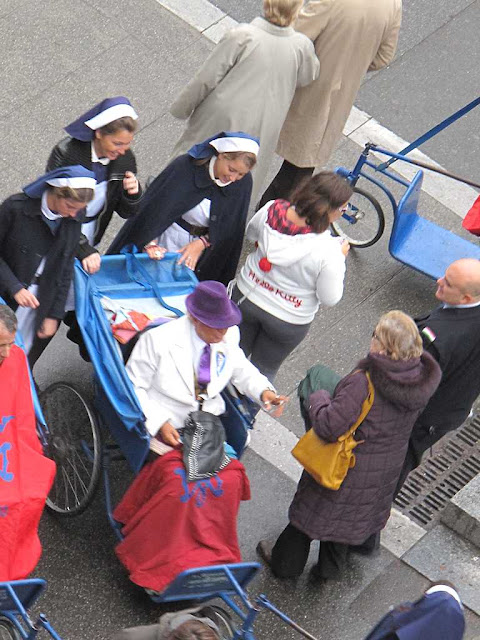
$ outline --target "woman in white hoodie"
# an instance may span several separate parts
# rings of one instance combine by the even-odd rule
[[[243,318],[240,328],[241,336],[240,346],[256,367],[272,382],[282,362],[305,337],[320,305],[334,306],[342,298],[346,256],[350,245],[331,236],[329,224],[340,217],[353,191],[346,180],[333,172],[322,171],[302,184],[293,193],[289,201],[281,200],[270,201],[258,211],[247,226],[246,235],[250,241],[255,242],[256,248],[248,257],[238,277],[233,297],[240,306]]]

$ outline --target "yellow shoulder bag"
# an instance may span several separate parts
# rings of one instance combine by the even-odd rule
[[[368,384],[368,394],[362,405],[362,410],[357,420],[348,431],[332,443],[324,441],[316,435],[313,428],[300,438],[291,453],[310,475],[321,485],[332,490],[338,490],[345,478],[349,469],[355,467],[355,456],[352,449],[365,441],[355,441],[354,436],[355,432],[370,411],[374,400],[374,388],[369,373],[365,372]]]

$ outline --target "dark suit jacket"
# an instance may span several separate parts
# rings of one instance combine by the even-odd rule
[[[416,422],[427,427],[433,426],[438,431],[448,431],[459,427],[467,417],[475,400],[480,393],[480,306],[469,308],[446,308],[440,307],[432,311],[428,316],[416,320],[421,332],[426,326],[436,335],[432,342],[428,337],[428,332],[422,333],[425,348],[436,358],[442,370],[442,377],[439,387]]]
[[[16,309],[18,305],[12,296],[21,289],[29,287],[43,257],[47,257],[45,267],[39,283],[38,297],[40,304],[36,316],[37,329],[45,317],[62,319],[65,312],[65,303],[72,276],[75,252],[80,238],[83,216],[77,219],[67,218],[61,220],[55,236],[43,219],[40,206],[42,200],[29,198],[24,194],[16,194],[4,201],[0,208],[0,294],[11,308]]]
[[[241,251],[252,186],[252,178],[250,173],[240,180],[222,188],[218,186],[210,179],[207,165],[197,165],[189,155],[182,155],[169,164],[156,178],[145,193],[140,205],[140,212],[134,219],[127,221],[108,249],[108,253],[119,253],[123,247],[134,244],[140,252],[148,242],[159,236],[170,226],[184,214],[206,198],[211,201],[209,235],[212,246],[204,252],[195,272],[200,280],[217,280],[226,284],[234,277]]]

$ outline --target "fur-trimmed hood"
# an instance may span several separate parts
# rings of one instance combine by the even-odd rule
[[[370,353],[358,363],[358,368],[369,371],[375,390],[392,403],[410,410],[420,409],[424,407],[439,385],[442,373],[437,361],[428,352],[423,352],[421,357],[405,361],[393,360],[387,356],[376,353]]]

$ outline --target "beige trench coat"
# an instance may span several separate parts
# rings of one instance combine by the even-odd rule
[[[186,129],[174,148],[172,159],[185,152],[192,146],[221,131],[242,131],[260,138],[260,153],[253,174],[254,182],[251,202],[256,202],[277,143],[279,134],[297,87],[309,84],[319,75],[319,64],[311,41],[291,27],[278,27],[261,18],[255,18],[251,24],[243,24],[227,33],[215,48],[194,77],[182,91],[169,110],[176,118],[189,120]]]
[[[401,21],[402,7],[401,0],[312,0],[305,5],[298,18],[295,28],[309,37],[314,43],[321,67],[320,77],[307,87],[298,89],[282,129],[277,147],[277,153],[291,163],[299,167],[321,167],[325,165],[340,137],[365,73],[382,68],[391,62],[395,54]]]

